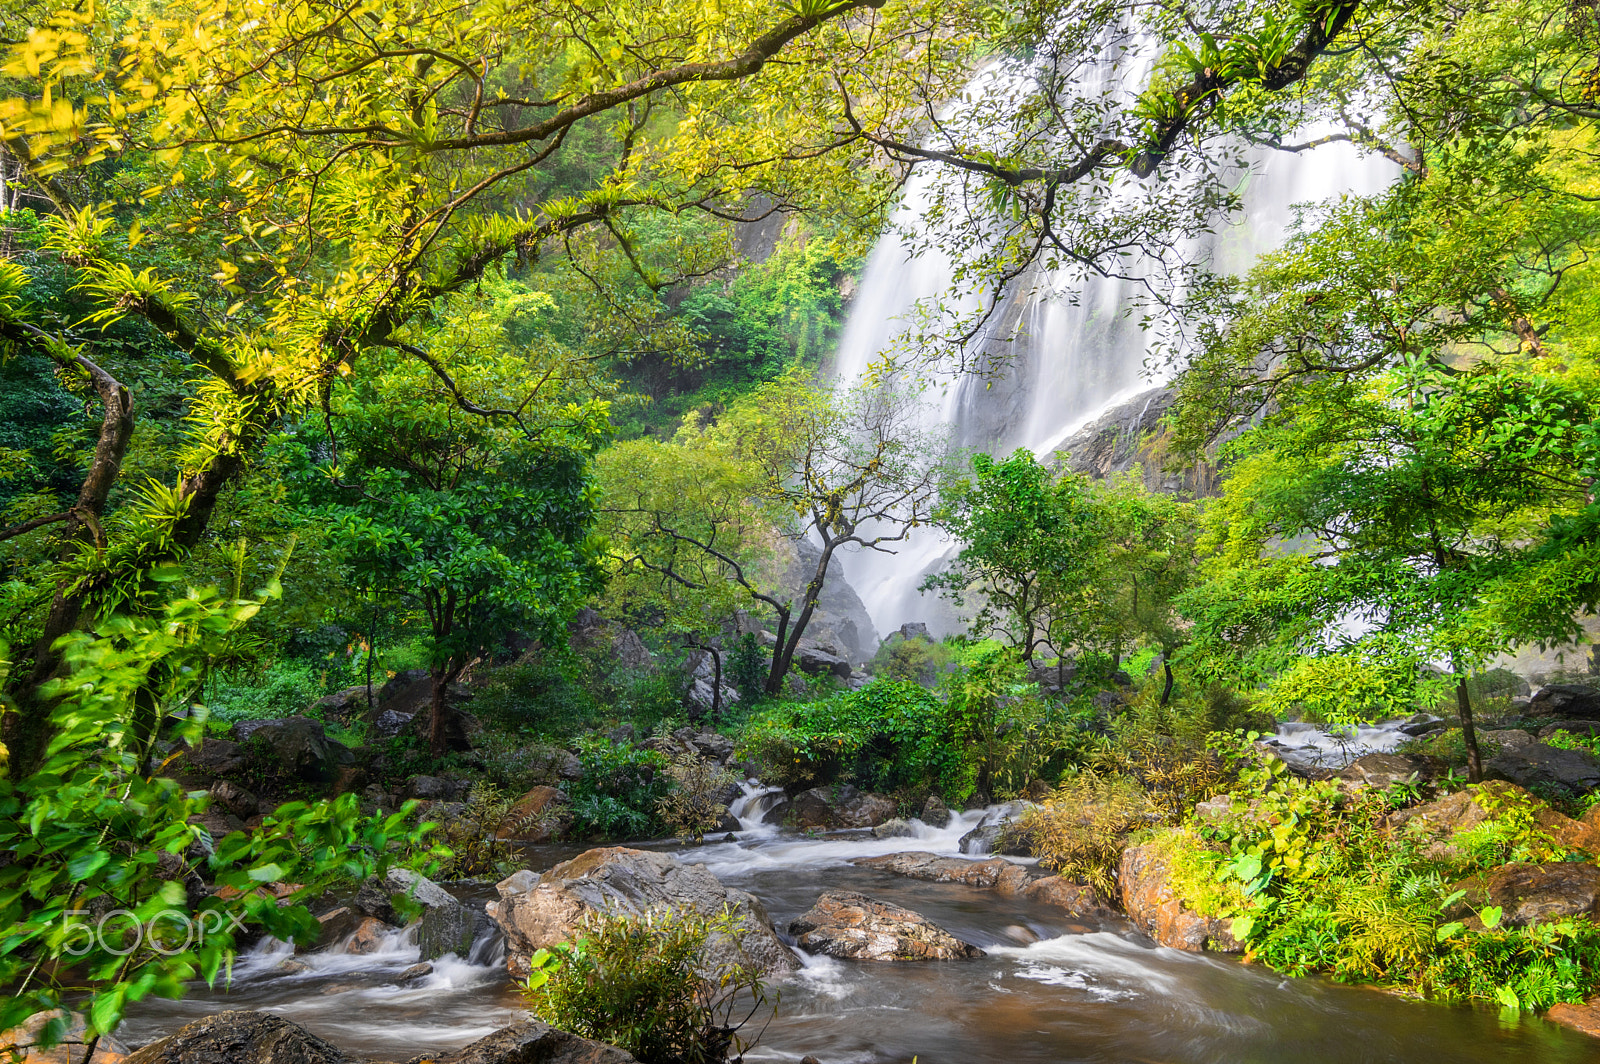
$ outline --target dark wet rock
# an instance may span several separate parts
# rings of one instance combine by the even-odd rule
[[[895,802],[885,797],[860,791],[850,784],[838,784],[807,790],[770,807],[763,816],[763,823],[793,826],[802,830],[870,829],[892,818],[896,810]]]
[[[984,956],[983,950],[956,938],[912,910],[849,891],[826,891],[809,911],[790,923],[789,930],[803,950],[845,959],[877,961],[946,960],[966,959]]]
[[[746,932],[742,949],[726,936],[714,936],[705,949],[704,959],[708,969],[717,970],[736,962],[751,964],[767,974],[797,969],[798,961],[777,936],[763,904],[749,892],[723,886],[703,864],[685,864],[666,854],[616,847],[594,849],[556,866],[523,890],[509,878],[500,884],[501,900],[489,904],[489,914],[506,936],[508,969],[516,976],[526,976],[529,956],[538,948],[551,948],[571,939],[583,917],[597,910],[638,914],[661,906],[694,911],[711,918],[730,905]]]
[[[996,807],[988,812],[978,825],[961,837],[958,848],[962,854],[980,855],[998,853],[1015,856],[1029,856],[1029,850],[1024,839],[1014,838],[1006,830],[1027,808],[1028,802],[1014,801]]]
[[[1131,922],[1161,945],[1189,951],[1242,952],[1244,947],[1233,937],[1226,920],[1201,915],[1188,907],[1170,884],[1168,859],[1159,841],[1124,849],[1119,868],[1118,880],[1123,907]]]
[[[233,741],[207,737],[196,746],[182,752],[167,763],[163,770],[165,775],[178,780],[190,789],[203,789],[217,778],[237,775],[247,770],[251,765],[250,752],[239,743]]]
[[[707,730],[699,731],[693,728],[685,727],[672,732],[672,737],[687,750],[691,751],[700,757],[723,765],[732,758],[735,747],[733,740],[714,731]]]
[[[219,780],[211,786],[210,791],[213,801],[213,810],[219,806],[225,811],[240,817],[250,817],[259,812],[260,800],[256,795],[237,784],[227,780]]]
[[[1418,713],[1398,724],[1398,730],[1410,736],[1417,737],[1445,729],[1448,725],[1442,718],[1426,713]]]
[[[713,829],[713,833],[732,833],[743,829],[739,820],[730,813],[725,811],[720,816],[716,825]]]
[[[556,1029],[538,1021],[527,1021],[497,1031],[456,1052],[442,1055],[430,1054],[415,1058],[408,1064],[634,1064],[636,1058],[622,1049]]]
[[[936,795],[931,795],[926,799],[918,818],[931,827],[943,829],[949,825],[951,818],[951,812],[940,797]]]
[[[1432,765],[1425,758],[1389,753],[1371,753],[1357,759],[1337,774],[1338,778],[1379,788],[1385,788],[1395,783],[1414,782],[1427,778],[1434,774]]]
[[[454,905],[430,907],[424,912],[417,931],[417,938],[420,960],[431,961],[452,953],[464,959],[469,956],[473,943],[490,928],[491,922],[485,913],[458,901]]]
[[[381,709],[375,716],[370,725],[369,733],[375,738],[391,738],[400,734],[413,720],[414,714],[403,713],[390,709]]]
[[[796,650],[795,661],[799,668],[808,675],[819,675],[830,674],[842,680],[849,679],[852,669],[849,661],[838,654],[836,649],[828,649],[815,644],[803,643]]]
[[[214,841],[236,831],[244,830],[245,823],[242,818],[222,810],[211,810],[206,812],[189,817],[187,822],[205,829]]]
[[[1563,798],[1575,798],[1600,788],[1600,759],[1585,751],[1562,749],[1531,741],[1522,745],[1502,748],[1484,767],[1485,777],[1508,781],[1528,789]]]
[[[137,1051],[126,1058],[125,1064],[348,1064],[348,1058],[334,1046],[287,1019],[270,1013],[247,1011],[229,1011],[203,1018],[185,1026],[172,1035]]]
[[[290,717],[271,720],[243,721],[234,724],[234,734],[242,741],[247,741],[270,772],[310,782],[327,782],[336,778],[340,767],[354,762],[354,755],[344,746],[327,738],[322,722],[306,717]]]
[[[369,710],[368,688],[364,685],[354,685],[320,698],[307,709],[308,714],[343,721],[359,718]],[[375,704],[377,700],[377,691],[373,690],[371,702]]]
[[[1509,927],[1520,927],[1573,916],[1589,916],[1600,914],[1600,869],[1591,864],[1575,862],[1541,864],[1523,863],[1507,864],[1455,885],[1454,890],[1466,890],[1466,896],[1448,916],[1453,919],[1464,919],[1469,913],[1490,905],[1502,907],[1502,925]],[[1470,922],[1481,928],[1481,921],[1472,916]]]
[[[906,838],[913,837],[915,833],[911,823],[902,818],[894,818],[874,827],[872,831],[874,836],[878,838]]]
[[[1462,860],[1468,855],[1452,842],[1455,835],[1497,818],[1499,812],[1513,808],[1526,811],[1542,831],[1567,848],[1600,856],[1600,827],[1566,817],[1521,787],[1502,781],[1487,781],[1439,799],[1390,814],[1386,821],[1390,829],[1429,837],[1435,840],[1427,852],[1431,858],[1439,860]]]
[[[403,793],[405,798],[427,801],[440,801],[449,802],[461,797],[462,788],[459,782],[449,778],[425,775],[416,775],[407,780]]]
[[[1589,720],[1600,720],[1600,688],[1571,684],[1550,684],[1540,689],[1530,700],[1526,711],[1533,716]]]

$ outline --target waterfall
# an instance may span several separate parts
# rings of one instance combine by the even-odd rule
[[[1064,273],[1026,278],[1008,298],[990,331],[969,345],[975,353],[1004,338],[1008,369],[998,380],[933,372],[928,379],[931,417],[951,431],[954,445],[1004,455],[1024,446],[1046,460],[1074,433],[1114,406],[1165,382],[1147,363],[1151,339],[1130,313],[1138,281],[1094,276],[1081,280]],[[919,230],[941,169],[925,162],[915,169],[889,227],[869,256],[836,352],[835,375],[841,387],[855,383],[882,352],[892,348],[921,303],[942,298],[959,311],[973,309],[976,296],[953,290],[954,263],[932,251],[914,255],[900,234]],[[1245,272],[1258,255],[1280,246],[1290,228],[1296,204],[1325,201],[1342,193],[1371,195],[1392,183],[1398,168],[1378,156],[1364,156],[1348,143],[1335,142],[1296,155],[1264,148],[1253,153],[1244,181],[1240,219],[1201,249],[1216,269]],[[937,635],[963,627],[946,603],[917,591],[922,579],[946,562],[954,547],[930,528],[912,536],[895,554],[860,552],[844,556],[844,570],[879,631],[891,631],[908,621],[926,621]]]

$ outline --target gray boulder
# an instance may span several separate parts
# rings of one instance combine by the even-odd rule
[[[841,680],[849,680],[852,670],[849,661],[839,655],[835,649],[827,648],[814,644],[803,643],[796,649],[795,660],[801,670],[809,675],[831,674]]]
[[[312,782],[326,782],[335,778],[340,767],[354,763],[354,755],[348,748],[326,737],[322,722],[306,717],[292,717],[280,719],[241,721],[234,725],[234,734],[239,741],[250,743],[272,768],[281,774]]]
[[[227,1011],[200,1019],[185,1026],[172,1035],[136,1051],[126,1058],[124,1064],[348,1064],[349,1058],[334,1046],[287,1019],[269,1013],[250,1011]]]
[[[402,896],[423,909],[417,930],[420,961],[430,961],[451,953],[464,958],[469,954],[473,942],[489,929],[490,922],[484,913],[460,901],[439,885],[419,874],[403,868],[389,869],[385,883],[393,896]]]
[[[1485,776],[1490,779],[1505,780],[1536,792],[1547,793],[1564,798],[1575,798],[1600,788],[1600,759],[1584,751],[1561,749],[1531,741],[1524,744],[1502,748],[1485,766]]]
[[[1013,839],[1003,843],[1001,837],[1007,827],[1023,813],[1029,803],[1021,801],[1013,801],[991,808],[978,825],[964,835],[959,842],[959,852],[972,855],[984,855],[998,853],[1014,856],[1029,856],[1029,851],[1023,840]]]
[[[848,783],[810,789],[770,807],[763,816],[763,823],[793,826],[801,830],[827,830],[872,828],[892,818],[896,809],[895,803],[886,797],[860,791]]]
[[[1543,687],[1530,699],[1527,710],[1530,715],[1568,719],[1600,720],[1600,688],[1571,684],[1551,684]]]
[[[929,826],[936,828],[943,828],[947,827],[951,819],[952,814],[941,798],[937,795],[930,795],[926,800],[919,815],[919,819]]]
[[[827,891],[808,912],[792,921],[788,929],[803,950],[845,959],[877,961],[949,960],[968,959],[985,956],[980,948],[960,940],[912,910],[850,891]]]
[[[526,976],[532,952],[572,940],[585,917],[596,911],[637,915],[662,907],[714,917],[730,906],[744,934],[742,944],[723,934],[710,939],[702,957],[708,975],[735,963],[749,964],[768,974],[798,969],[800,963],[778,938],[763,904],[749,892],[724,886],[703,864],[684,864],[667,854],[612,847],[594,849],[560,864],[534,880],[511,877],[499,884],[500,900],[489,904],[488,913],[506,936],[508,969],[517,977]]]

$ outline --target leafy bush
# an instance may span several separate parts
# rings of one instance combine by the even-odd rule
[[[1600,983],[1600,927],[1569,920],[1518,928],[1500,927],[1500,910],[1485,905],[1470,924],[1462,917],[1464,890],[1447,894],[1449,881],[1512,860],[1556,861],[1568,855],[1536,825],[1534,804],[1484,789],[1473,796],[1493,816],[1489,822],[1455,834],[1449,847],[1434,846],[1430,837],[1390,831],[1384,821],[1392,806],[1386,794],[1373,788],[1345,794],[1333,783],[1294,778],[1280,760],[1259,761],[1241,741],[1230,752],[1241,769],[1231,811],[1199,817],[1160,838],[1173,854],[1174,884],[1187,903],[1206,915],[1232,917],[1232,930],[1249,948],[1249,955],[1289,974],[1329,973],[1338,980],[1381,983],[1437,997],[1491,1000],[1510,1008],[1544,1009],[1559,1001],[1582,1001]]]
[[[720,799],[727,788],[738,781],[735,773],[693,753],[683,753],[673,758],[666,769],[674,788],[658,801],[657,810],[662,820],[674,829],[675,835],[700,841],[707,832],[716,828],[728,807]]]
[[[13,1028],[35,1013],[62,1008],[70,988],[76,1007],[87,1011],[90,1037],[115,1029],[128,1005],[152,994],[178,998],[195,978],[217,979],[233,955],[232,914],[278,938],[305,937],[318,924],[301,902],[339,884],[382,872],[392,858],[391,845],[420,840],[407,824],[412,808],[388,818],[363,818],[354,794],[315,804],[286,803],[254,831],[213,839],[191,820],[209,801],[146,769],[161,737],[198,742],[203,734],[205,711],[189,706],[210,657],[260,607],[260,602],[223,600],[213,592],[190,592],[146,618],[114,617],[67,638],[62,651],[67,673],[44,691],[55,703],[50,720],[52,740],[42,766],[18,779],[19,765],[0,780],[0,848],[9,857],[0,871],[0,921],[9,935],[0,956],[0,1029]],[[191,904],[184,882],[199,872],[232,892]],[[88,935],[80,914],[86,910],[132,914],[109,922],[101,935]],[[299,885],[282,900],[258,887],[279,881]],[[186,939],[184,918],[208,932]],[[92,988],[86,1001],[75,993],[87,982]]]
[[[1027,809],[1004,833],[1026,841],[1043,866],[1073,880],[1091,884],[1110,896],[1115,895],[1116,869],[1127,837],[1147,824],[1145,791],[1134,780],[1123,776],[1100,774],[1087,770],[1064,779],[1049,800]]]
[[[474,714],[486,721],[519,733],[554,739],[564,739],[576,733],[599,716],[600,708],[584,686],[574,679],[568,667],[545,661],[521,661],[484,671],[475,693],[472,707]]]
[[[880,643],[874,657],[865,667],[871,675],[892,680],[914,682],[926,687],[934,687],[954,656],[952,650],[947,645],[920,638],[907,639],[891,637]]]
[[[626,743],[613,743],[607,736],[590,735],[576,741],[583,775],[570,789],[574,837],[596,834],[611,837],[642,837],[653,833],[661,826],[656,810],[669,785],[664,771],[665,760],[660,753],[637,749]]]
[[[663,909],[641,916],[593,913],[584,919],[576,943],[536,952],[531,959],[532,973],[524,988],[533,1012],[554,1027],[624,1048],[644,1064],[714,1064],[749,1049],[751,1044],[737,1037],[740,1024],[732,1024],[733,1010],[741,996],[755,999],[748,1015],[753,1015],[765,1001],[764,985],[755,967],[736,964],[713,971],[703,971],[703,949],[712,935],[740,943],[746,931],[728,910],[710,920],[694,912],[681,913]]]
[[[753,716],[742,737],[742,751],[762,765],[762,778],[787,786],[813,786],[847,776],[877,790],[931,785],[957,802],[972,792],[972,782],[958,750],[952,748],[946,706],[931,692],[914,683],[879,680],[855,691],[843,692],[817,702],[781,702]]]

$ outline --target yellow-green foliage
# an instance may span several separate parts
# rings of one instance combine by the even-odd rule
[[[1026,839],[1042,865],[1067,878],[1089,884],[1114,895],[1116,868],[1125,841],[1132,832],[1148,823],[1146,816],[1147,795],[1138,782],[1126,776],[1103,775],[1087,769],[1062,781],[1053,795],[1042,804],[1028,808],[1008,831],[1012,836]]]
[[[663,821],[674,829],[676,835],[700,840],[709,831],[713,830],[727,811],[727,806],[719,800],[721,794],[738,779],[735,773],[690,751],[673,757],[665,770],[675,787],[657,801],[657,810]]]

